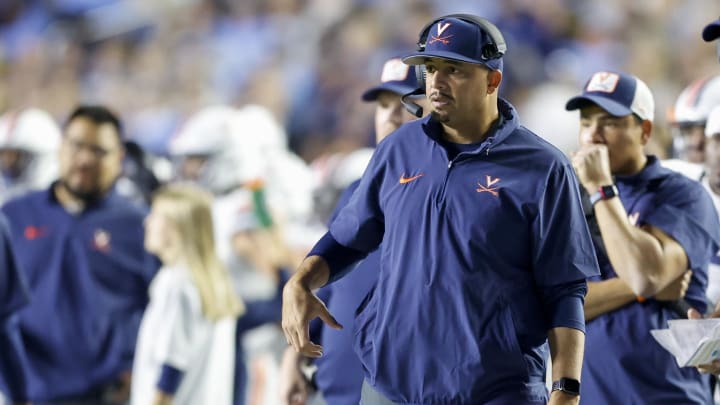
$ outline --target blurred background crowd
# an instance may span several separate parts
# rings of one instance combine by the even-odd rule
[[[117,111],[126,123],[126,135],[154,154],[166,155],[168,140],[194,111],[209,104],[243,105],[249,103],[266,106],[287,131],[290,147],[308,163],[326,153],[344,152],[372,144],[372,107],[358,102],[359,94],[372,83],[386,57],[412,49],[419,30],[431,17],[452,12],[472,12],[496,22],[509,43],[502,93],[515,104],[528,127],[560,144],[574,140],[575,128],[563,126],[562,113],[562,102],[596,69],[622,69],[642,77],[655,92],[659,114],[670,110],[678,93],[686,84],[715,70],[713,48],[698,40],[698,27],[718,14],[716,2],[708,0],[679,1],[665,0],[622,1],[618,0],[488,0],[473,2],[454,0],[241,0],[5,0],[0,3],[0,111],[31,106],[42,108],[61,121],[70,107],[82,101],[106,105]],[[661,147],[658,153],[666,153],[670,137],[660,131],[655,137]]]

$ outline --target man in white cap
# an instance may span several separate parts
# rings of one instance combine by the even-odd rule
[[[565,109],[580,110],[580,150],[573,156],[573,163],[582,185],[589,194],[604,246],[597,254],[602,274],[589,282],[585,308],[587,339],[581,393],[583,404],[658,403],[706,404],[710,402],[709,382],[693,368],[678,368],[673,357],[651,337],[650,330],[665,328],[668,320],[678,318],[677,312],[664,302],[678,297],[666,297],[663,290],[674,282],[683,283],[692,270],[690,282],[684,298],[691,305],[704,311],[708,263],[720,245],[720,224],[710,199],[697,182],[662,166],[656,157],[645,155],[643,148],[651,136],[654,116],[654,99],[647,85],[635,76],[618,72],[596,72],[588,81],[582,94],[569,100]]]

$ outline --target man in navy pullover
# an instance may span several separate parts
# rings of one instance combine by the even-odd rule
[[[120,403],[127,394],[136,336],[143,311],[148,299],[147,289],[157,267],[156,261],[143,249],[143,221],[145,212],[112,191],[115,180],[120,173],[123,154],[119,120],[104,107],[79,107],[70,117],[66,124],[60,150],[60,179],[47,190],[32,193],[7,202],[1,209],[10,222],[13,245],[20,263],[27,275],[31,302],[18,312],[20,332],[28,365],[27,376],[28,398],[36,404],[101,404]]]
[[[582,94],[568,101],[566,109],[580,109],[580,149],[574,156],[573,163],[583,186],[589,194],[605,249],[599,256],[601,275],[587,284],[589,289],[585,307],[587,321],[587,348],[603,348],[587,350],[583,372],[583,404],[646,403],[708,404],[712,402],[708,380],[692,368],[679,368],[673,357],[652,338],[649,330],[667,328],[667,321],[679,317],[657,294],[671,283],[684,277],[688,268],[693,274],[684,298],[687,303],[703,312],[706,308],[707,267],[720,245],[720,225],[711,199],[699,183],[661,166],[656,157],[645,155],[643,149],[651,135],[654,112],[653,96],[646,84],[634,76],[617,72],[597,72],[588,81]]]
[[[349,264],[381,244],[379,280],[358,309],[353,327],[355,350],[363,364],[365,379],[362,395],[363,404],[545,404],[548,400],[544,379],[549,340],[556,388],[550,396],[550,404],[577,404],[584,337],[583,304],[587,278],[599,272],[580,201],[578,185],[569,162],[559,151],[519,124],[516,109],[498,97],[505,43],[496,27],[475,18],[447,16],[430,23],[421,35],[422,50],[404,58],[407,64],[424,64],[427,71],[426,91],[432,116],[403,125],[395,134],[379,144],[356,192],[283,290],[283,327],[289,343],[306,356],[321,357],[323,348],[309,341],[308,322],[316,317],[336,328],[341,328],[312,290],[341,277]]]

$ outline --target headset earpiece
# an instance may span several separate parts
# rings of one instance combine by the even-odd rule
[[[499,53],[496,45],[491,43],[492,44],[487,44],[482,47],[482,57],[486,60],[495,59],[499,58],[498,53]]]
[[[426,78],[427,74],[426,70],[425,65],[415,65],[415,71],[417,84],[418,88],[423,90],[423,92],[425,91],[426,83]]]

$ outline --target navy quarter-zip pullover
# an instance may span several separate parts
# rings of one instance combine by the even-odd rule
[[[377,284],[359,307],[354,324],[355,350],[363,365],[366,381],[389,399],[404,404],[478,404],[511,396],[525,402],[546,401],[545,374],[548,330],[559,326],[584,330],[583,303],[587,277],[600,273],[582,210],[577,180],[565,155],[518,123],[516,110],[504,100],[498,100],[502,120],[474,151],[461,151],[451,160],[441,142],[442,126],[430,117],[405,124],[378,146],[356,192],[331,225],[329,236],[346,249],[368,253],[380,245],[380,269]],[[334,257],[326,242],[312,251],[320,256]],[[330,262],[333,280],[343,273]]]

